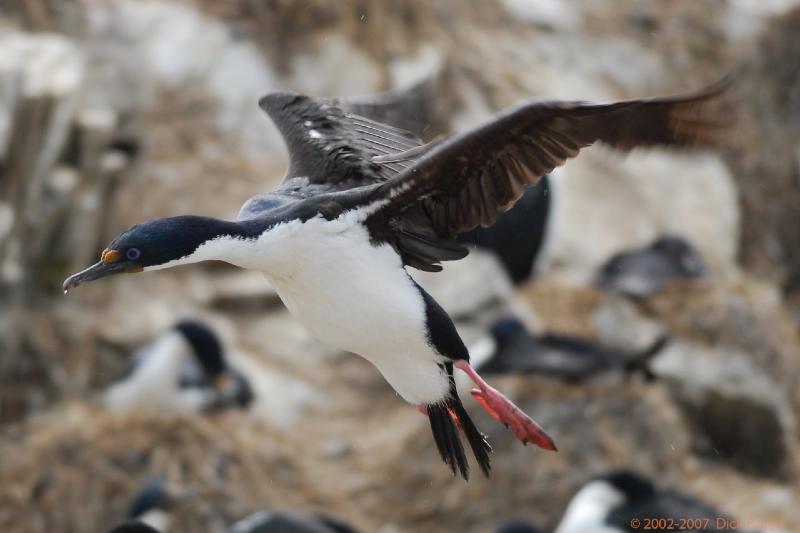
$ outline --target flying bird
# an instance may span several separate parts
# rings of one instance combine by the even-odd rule
[[[469,417],[457,393],[453,375],[455,368],[465,372],[477,387],[471,393],[496,418],[506,424],[523,443],[531,442],[550,451],[557,447],[541,427],[480,376],[470,364],[469,353],[446,311],[406,272],[406,266],[427,271],[441,271],[441,261],[462,259],[469,251],[454,238],[473,227],[492,225],[498,214],[511,208],[529,186],[597,140],[622,151],[644,146],[705,147],[714,145],[725,125],[706,105],[725,91],[725,82],[689,96],[629,101],[603,105],[563,102],[523,102],[470,131],[424,144],[412,133],[359,116],[330,101],[296,94],[273,93],[258,101],[279,129],[289,149],[290,167],[277,190],[248,199],[234,222],[199,216],[180,216],[149,221],[122,232],[103,251],[99,262],[64,281],[64,290],[113,274],[158,270],[208,260],[219,260],[264,273],[292,314],[317,338],[339,349],[357,353],[372,362],[401,397],[427,415],[440,454],[452,471],[468,478],[469,466],[459,434],[463,433],[484,475],[489,475],[491,446]]]

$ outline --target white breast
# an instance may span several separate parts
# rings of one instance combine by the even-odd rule
[[[196,389],[181,389],[178,384],[182,365],[190,358],[190,348],[182,336],[176,332],[170,332],[160,338],[143,352],[137,365],[131,374],[121,381],[111,386],[104,395],[103,402],[108,409],[119,411],[137,410],[155,412],[196,412],[202,410],[211,399],[204,391]]]
[[[605,523],[606,518],[612,509],[624,503],[625,499],[621,492],[602,481],[593,481],[582,488],[573,498],[568,505],[562,520],[556,529],[556,533],[582,533],[586,532],[599,533],[624,533],[620,529]]]
[[[424,302],[421,295],[404,270],[399,255],[388,245],[372,246],[366,228],[358,222],[358,213],[350,212],[331,222],[319,217],[304,222],[292,221],[268,232],[259,239],[259,253],[266,257],[263,270],[287,307],[317,338],[337,348],[359,354],[374,364],[398,393],[409,403],[434,403],[442,400],[448,392],[448,380],[437,363],[445,360],[428,345]]]

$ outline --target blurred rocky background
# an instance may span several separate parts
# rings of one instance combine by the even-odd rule
[[[489,531],[511,516],[530,518],[549,529],[557,523],[569,498],[590,476],[615,467],[633,468],[666,485],[685,487],[734,516],[797,528],[800,523],[797,417],[800,395],[800,4],[791,0],[396,1],[330,0],[1,0],[0,9],[0,528],[4,531],[103,531],[123,519],[128,501],[142,479],[157,473],[196,495],[178,510],[174,531],[214,531],[263,506],[300,508],[341,516],[364,531]],[[519,446],[503,428],[476,411],[495,448],[492,479],[455,480],[441,464],[424,418],[400,400],[366,361],[319,345],[291,318],[261,276],[216,264],[113,279],[62,296],[59,285],[66,275],[93,262],[111,236],[134,223],[161,216],[195,213],[232,219],[245,198],[275,186],[287,160],[280,136],[256,105],[259,96],[275,90],[342,96],[405,88],[432,79],[433,113],[426,137],[469,127],[523,98],[607,100],[691,91],[732,73],[739,118],[728,147],[715,153],[638,152],[625,157],[595,146],[552,175],[553,215],[535,279],[515,288],[469,262],[423,280],[457,317],[465,339],[474,341],[488,322],[482,310],[492,298],[509,299],[535,331],[577,334],[623,349],[640,349],[663,334],[671,340],[653,362],[651,381],[632,377],[568,385],[542,377],[503,377],[495,380],[554,436],[558,455]],[[264,399],[247,412],[204,415],[106,413],[94,400],[123,371],[133,350],[185,316],[213,323]],[[598,289],[592,283],[596,270],[615,253],[647,244],[664,233],[680,235],[698,250],[709,273],[701,280],[670,284],[653,296],[631,298]]]

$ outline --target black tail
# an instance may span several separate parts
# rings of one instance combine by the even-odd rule
[[[466,481],[469,477],[469,467],[462,443],[459,437],[458,428],[453,417],[457,418],[478,463],[485,476],[489,478],[490,466],[490,459],[489,454],[492,450],[484,434],[479,431],[470,418],[457,394],[454,381],[452,364],[447,363],[445,367],[449,375],[451,383],[450,394],[446,400],[437,404],[431,404],[427,405],[432,432],[440,454],[445,463],[449,466],[454,474],[458,471]]]

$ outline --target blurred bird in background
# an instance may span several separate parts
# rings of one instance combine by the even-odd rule
[[[220,339],[209,326],[198,320],[185,320],[179,322],[163,333],[152,343],[138,350],[126,373],[105,392],[103,401],[106,407],[115,411],[138,410],[188,412],[202,412],[219,409],[234,408],[245,409],[252,403],[254,395],[251,387],[245,376],[230,366],[225,356],[225,350]]]
[[[476,369],[488,375],[509,374],[539,374],[577,383],[608,374],[625,374],[640,373],[650,380],[652,375],[648,367],[650,361],[668,344],[668,337],[664,336],[657,339],[652,345],[637,353],[626,353],[603,346],[595,341],[575,336],[555,334],[532,335],[521,321],[513,317],[501,317],[491,327],[489,333],[470,347],[471,360]]]
[[[687,240],[677,235],[663,235],[648,245],[638,249],[620,252],[607,260],[600,268],[596,275],[596,284],[602,289],[619,293],[630,297],[641,298],[651,296],[663,289],[667,284],[674,281],[699,279],[708,275],[701,255]]]

